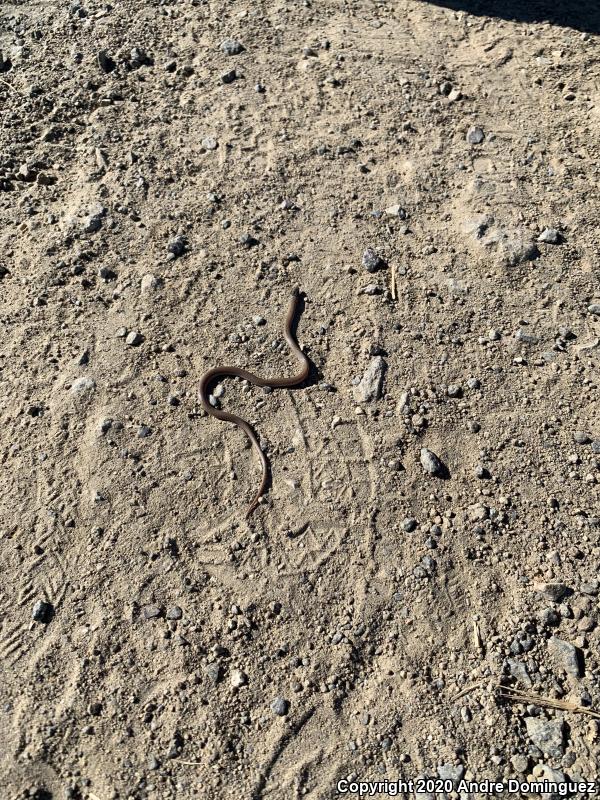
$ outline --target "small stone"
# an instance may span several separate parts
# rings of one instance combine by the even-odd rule
[[[545,228],[538,238],[538,242],[550,244],[559,244],[561,241],[561,235],[557,229],[549,228]]]
[[[479,389],[481,385],[479,380],[476,378],[469,378],[467,381],[467,385],[469,389],[474,390]]]
[[[178,606],[174,606],[167,610],[166,617],[169,620],[178,620],[182,618],[183,614],[182,609]]]
[[[572,591],[566,584],[558,582],[552,583],[534,583],[534,590],[553,602],[561,602],[566,597],[572,593]]]
[[[93,392],[96,386],[95,380],[88,376],[82,376],[73,381],[70,391],[74,395],[80,395]]]
[[[278,716],[283,717],[287,715],[289,708],[289,701],[281,697],[276,697],[271,704],[271,710]]]
[[[159,606],[153,605],[147,605],[142,610],[142,614],[144,619],[148,620],[157,618],[162,615],[162,610]]]
[[[444,464],[434,452],[426,448],[422,448],[420,452],[420,461],[423,468],[427,473],[433,476],[442,476],[445,470]]]
[[[382,395],[382,387],[387,365],[385,361],[382,357],[378,356],[371,361],[359,383],[354,390],[354,395],[357,402],[371,402],[379,399]]]
[[[542,717],[526,717],[525,722],[527,735],[534,745],[540,749],[546,755],[555,758],[560,758],[564,753],[564,723],[562,719],[555,719],[549,720]]]
[[[585,445],[591,442],[593,437],[587,432],[582,430],[573,432],[573,438],[574,442],[581,445]]]
[[[231,672],[230,679],[231,686],[234,688],[240,688],[248,683],[248,677],[242,670],[236,669]]]
[[[257,246],[259,243],[257,239],[250,233],[246,232],[240,236],[239,241],[240,244],[249,249],[249,248]]]
[[[212,662],[207,664],[204,671],[213,684],[217,684],[221,680],[222,676],[222,670],[219,664]]]
[[[557,637],[551,637],[548,643],[548,649],[555,658],[566,673],[575,678],[580,678],[582,673],[582,654],[574,645]]]
[[[221,82],[224,84],[231,84],[239,77],[235,69],[231,70],[221,74]]]
[[[141,292],[145,294],[155,291],[159,288],[161,283],[159,279],[155,275],[148,273],[142,277],[141,282]]]
[[[482,143],[485,137],[484,131],[481,127],[473,126],[469,128],[466,136],[466,140],[468,144],[474,145]]]
[[[257,327],[262,326],[266,324],[266,319],[259,315],[257,315],[252,318],[253,325]]]
[[[118,338],[124,338],[126,337],[128,333],[128,329],[125,327],[119,327],[116,332],[115,336]]]
[[[143,342],[144,338],[138,331],[132,331],[127,334],[125,340],[126,344],[133,347],[138,346]]]
[[[526,772],[528,768],[529,764],[529,757],[523,754],[514,754],[510,759],[511,764],[516,772],[522,774]]]
[[[596,316],[600,316],[600,303],[596,303],[589,305],[587,308],[588,313],[589,313]]]
[[[385,266],[385,262],[372,248],[368,248],[363,252],[362,265],[368,273],[373,273]]]
[[[46,624],[50,621],[54,613],[54,608],[52,604],[43,600],[38,600],[35,604],[32,611],[32,620]]]
[[[149,426],[145,425],[141,425],[138,429],[137,434],[138,438],[146,438],[151,435],[151,429]]]
[[[417,521],[413,518],[405,518],[402,523],[402,527],[405,532],[411,532],[415,530],[417,526]]]
[[[105,50],[100,50],[97,55],[97,62],[100,69],[105,73],[109,73],[113,71],[116,67],[116,63],[111,57]]]
[[[167,249],[169,254],[174,258],[180,257],[182,255],[186,252],[188,245],[187,240],[183,235],[178,235],[168,243]]]
[[[458,784],[464,775],[465,769],[463,765],[442,764],[438,767],[437,771],[440,778],[445,781],[447,780],[451,781],[454,785]]]
[[[450,384],[447,388],[447,393],[448,397],[453,398],[459,398],[462,394],[462,390],[460,386],[454,384]]]
[[[217,149],[218,145],[217,141],[214,137],[205,137],[202,141],[202,146],[205,150],[212,151]]]
[[[225,39],[221,44],[221,48],[222,52],[229,56],[239,55],[246,49],[241,42],[237,40],[233,39]]]

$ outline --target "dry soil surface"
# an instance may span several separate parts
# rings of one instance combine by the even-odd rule
[[[586,711],[600,708],[598,585],[600,513],[600,323],[599,254],[600,58],[597,9],[548,22],[526,2],[491,17],[417,0],[331,0],[253,2],[7,0],[0,7],[0,365],[1,407],[0,540],[0,735],[3,796],[11,800],[332,799],[343,778],[596,778],[600,722]],[[296,371],[281,331],[291,291],[298,284],[305,294],[297,339],[313,363],[310,380],[297,389],[265,392],[230,378],[214,389],[214,403],[251,421],[264,444],[272,467],[272,486],[251,518],[243,516],[260,480],[260,467],[241,430],[203,413],[196,392],[201,373],[224,362],[278,378]],[[499,685],[526,692],[531,699],[509,700]],[[548,708],[540,698],[565,702],[565,709]]]

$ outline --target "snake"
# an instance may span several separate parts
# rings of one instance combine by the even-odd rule
[[[300,348],[292,331],[293,322],[301,299],[300,289],[296,287],[293,291],[284,324],[284,337],[292,353],[301,365],[297,374],[287,378],[263,378],[238,367],[232,366],[217,366],[204,373],[200,380],[198,394],[201,405],[206,412],[217,419],[233,423],[243,430],[260,460],[262,467],[262,477],[260,485],[246,512],[247,519],[256,508],[267,487],[269,475],[269,463],[254,430],[248,422],[235,414],[214,407],[210,402],[208,389],[218,378],[229,377],[238,377],[258,387],[281,388],[297,387],[306,380],[310,372],[310,361]]]

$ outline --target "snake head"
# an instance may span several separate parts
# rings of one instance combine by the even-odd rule
[[[299,287],[297,286],[295,286],[292,291],[291,296],[294,297],[300,297],[302,293]]]

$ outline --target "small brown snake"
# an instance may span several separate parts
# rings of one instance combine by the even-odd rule
[[[289,378],[262,378],[240,368],[232,366],[220,366],[210,369],[201,377],[199,387],[199,398],[202,406],[207,413],[221,420],[232,422],[241,428],[246,434],[260,458],[262,466],[262,478],[260,486],[246,513],[246,518],[254,511],[266,489],[268,481],[269,467],[266,456],[260,445],[255,432],[248,422],[238,416],[228,412],[214,408],[209,401],[208,387],[217,377],[235,376],[247,381],[259,387],[286,388],[298,386],[306,380],[310,372],[310,361],[300,348],[297,343],[292,332],[292,327],[300,299],[300,290],[296,287],[293,292],[284,326],[284,334],[287,344],[302,366],[297,374]]]

